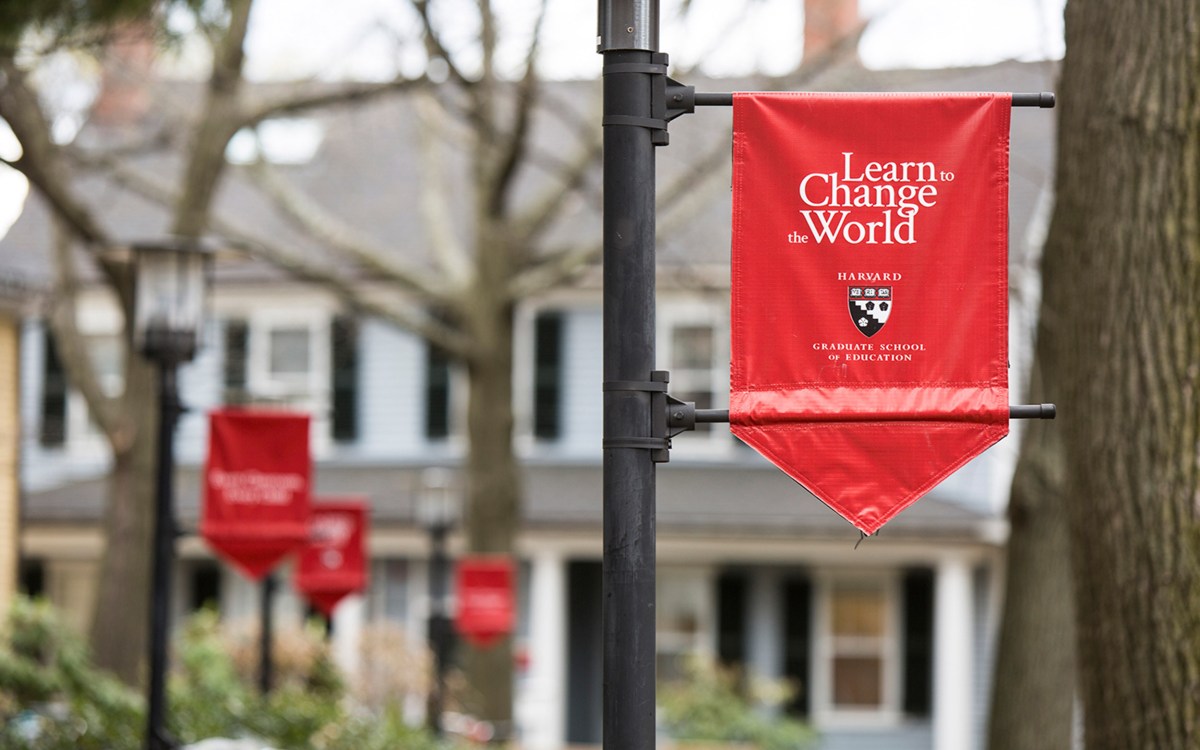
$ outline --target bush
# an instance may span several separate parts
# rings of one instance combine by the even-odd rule
[[[169,732],[186,744],[213,737],[252,738],[284,750],[451,750],[421,730],[406,726],[395,711],[356,711],[348,707],[343,682],[330,657],[327,645],[317,630],[286,631],[276,634],[276,652],[286,654],[279,666],[279,687],[266,697],[260,696],[250,674],[239,674],[237,664],[248,662],[245,643],[222,631],[215,612],[202,612],[184,624],[175,655],[169,686],[167,719]],[[84,643],[61,624],[47,604],[18,597],[11,605],[6,624],[0,632],[0,748],[7,750],[141,750],[145,723],[143,696],[92,666]]]
[[[798,750],[812,746],[817,736],[805,723],[773,713],[788,699],[789,691],[779,683],[760,682],[749,688],[742,688],[736,672],[720,669],[709,662],[695,660],[689,663],[684,678],[663,684],[657,692],[663,727],[671,737],[677,740],[741,743],[751,745],[760,750]]]
[[[11,604],[0,637],[0,747],[22,750],[116,750],[140,747],[144,724],[144,711],[141,697],[115,679],[93,667],[83,641],[61,622],[47,603],[17,597]]]
[[[392,712],[351,711],[345,692],[345,685],[319,628],[285,630],[274,634],[273,653],[276,686],[268,696],[260,696],[256,686],[259,637],[252,629],[222,630],[216,612],[206,611],[191,617],[179,643],[178,667],[171,684],[171,730],[182,740],[193,742],[205,737],[255,737],[284,750],[432,750],[438,746],[425,731],[409,727]]]

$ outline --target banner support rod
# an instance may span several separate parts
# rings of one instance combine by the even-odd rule
[[[1012,107],[1020,107],[1055,108],[1055,93],[1049,92],[1033,92],[1031,93],[1012,93]],[[694,97],[694,106],[733,106],[733,93],[707,93],[695,92]]]
[[[729,410],[715,409],[695,409],[693,404],[685,402],[672,404],[668,419],[669,426],[673,429],[681,428],[685,430],[694,428],[694,424],[717,423],[729,423]],[[1039,419],[1052,420],[1056,418],[1056,404],[1023,404],[1009,406],[1009,419]],[[694,417],[688,425],[688,407],[690,407]]]

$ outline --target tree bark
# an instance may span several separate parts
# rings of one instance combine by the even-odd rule
[[[515,558],[515,542],[521,518],[521,487],[513,443],[513,346],[514,308],[502,279],[508,278],[510,253],[508,243],[501,239],[482,243],[477,256],[477,279],[467,304],[467,326],[478,348],[468,359],[469,394],[467,427],[470,438],[466,462],[467,503],[465,511],[465,530],[468,553]],[[464,669],[471,692],[466,698],[469,713],[492,723],[505,739],[511,730],[513,690],[513,654],[511,637],[487,648],[467,647],[463,655]],[[503,230],[497,227],[494,234],[485,233],[483,237],[503,238]]]
[[[1056,423],[1030,422],[1022,442],[1008,510],[1011,530],[1007,551],[1005,599],[997,652],[987,743],[989,750],[1059,750],[1070,747],[1075,697],[1075,654],[1068,529],[1063,486],[1063,447]]]
[[[1086,744],[1092,750],[1146,748],[1164,750],[1200,747],[1200,316],[1200,5],[1193,0],[1129,3],[1118,0],[1073,1],[1066,8],[1067,53],[1062,72],[1057,205],[1045,253],[1042,364],[1060,408],[1077,613],[1079,670]]]
[[[113,466],[110,474],[103,526],[106,541],[98,579],[97,597],[91,626],[90,643],[97,665],[111,671],[129,685],[138,684],[144,676],[149,626],[150,576],[150,555],[154,525],[154,481],[156,468],[155,443],[157,420],[156,399],[146,399],[143,394],[155,392],[155,370],[132,352],[126,360],[126,396],[123,400],[123,410],[132,429],[127,443],[113,443]]]

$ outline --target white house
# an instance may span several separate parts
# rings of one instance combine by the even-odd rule
[[[822,734],[822,749],[965,750],[981,747],[1006,537],[1003,502],[1016,444],[1007,440],[956,474],[861,545],[858,531],[730,435],[722,424],[676,438],[669,463],[658,468],[658,648],[660,677],[673,674],[686,654],[707,654],[767,676],[789,678],[800,688],[789,711],[808,717]],[[462,384],[456,370],[420,339],[381,323],[347,317],[331,295],[255,266],[219,278],[205,347],[180,375],[188,412],[179,430],[178,508],[185,529],[176,576],[176,616],[214,598],[227,618],[250,617],[257,609],[257,589],[212,556],[195,534],[207,409],[249,397],[311,410],[317,492],[367,494],[372,504],[370,590],[340,605],[332,628],[339,654],[353,668],[356,637],[371,621],[394,621],[418,641],[424,637],[429,541],[413,515],[428,467],[457,467],[462,455]],[[518,676],[516,716],[525,748],[543,750],[598,743],[600,738],[601,322],[599,285],[590,281],[526,302],[519,309],[516,365],[518,433],[525,487],[518,641],[528,655]],[[23,585],[64,607],[79,626],[87,621],[94,597],[107,454],[79,396],[66,381],[41,320],[29,315],[20,326],[22,461],[21,559]],[[714,409],[728,405],[728,194],[720,188],[690,223],[673,231],[659,249],[658,349],[661,368],[671,372],[672,394]],[[411,118],[409,101],[395,97],[357,113],[316,115],[309,123],[317,140],[308,160],[290,167],[298,178],[381,233],[403,231],[417,185],[406,167],[412,142],[396,135]],[[870,73],[854,65],[830,71],[819,87],[844,90],[1053,90],[1053,65],[1013,63],[975,69]],[[1032,111],[1013,114],[1011,239],[1014,264],[1023,263],[1052,170],[1052,114]],[[44,207],[32,196],[21,219],[0,243],[0,262],[45,279],[49,234]],[[669,176],[729,125],[729,111],[711,108],[672,123],[672,145],[658,152],[660,171]],[[117,377],[118,315],[99,292],[79,306],[98,364]],[[161,230],[161,215],[113,191],[96,198],[101,217],[129,233]],[[280,620],[300,618],[304,607],[287,591],[279,598]],[[599,233],[596,208],[588,208],[576,231]],[[234,178],[222,200],[254,204]]]

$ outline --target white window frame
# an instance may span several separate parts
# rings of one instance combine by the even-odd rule
[[[70,386],[67,390],[63,448],[74,457],[90,456],[105,452],[109,449],[107,438],[95,423],[85,397],[76,387]],[[122,320],[117,307],[106,300],[86,298],[77,305],[76,325],[85,346],[89,348],[96,339],[122,336]],[[120,353],[117,373],[99,374],[99,385],[106,395],[117,398],[124,388],[124,356]],[[89,350],[87,354],[90,362],[93,353]]]
[[[902,681],[901,636],[901,602],[899,574],[893,570],[871,571],[821,571],[813,578],[816,589],[814,616],[812,712],[816,724],[823,728],[882,728],[896,726],[902,722],[901,697]],[[833,660],[839,651],[833,632],[833,595],[838,586],[878,588],[883,597],[884,628],[879,656],[882,660],[881,704],[879,708],[843,707],[835,705],[833,694]]]
[[[658,356],[663,368],[670,373],[669,393],[676,395],[701,390],[710,390],[713,398],[712,409],[727,409],[729,401],[729,332],[728,310],[723,302],[703,299],[669,300],[660,305],[657,315]],[[713,359],[706,380],[695,368],[685,372],[673,360],[674,333],[676,329],[690,326],[706,326],[712,328],[713,342]],[[698,455],[708,457],[730,453],[734,445],[727,423],[712,424],[705,432],[687,431],[673,439],[678,446],[686,450],[679,458]]]
[[[665,657],[676,658],[686,661],[688,657],[699,656],[707,660],[715,657],[715,593],[713,583],[716,574],[711,567],[684,565],[659,565],[656,576],[656,660]],[[683,609],[690,610],[687,614],[692,618],[691,628],[673,628],[672,615]]]
[[[315,416],[327,409],[330,384],[330,316],[327,310],[306,311],[301,309],[257,311],[248,318],[247,364],[246,379],[247,390],[254,398],[313,411]],[[280,378],[273,375],[270,368],[271,336],[274,331],[298,328],[308,330],[310,362],[307,373],[293,377]]]

